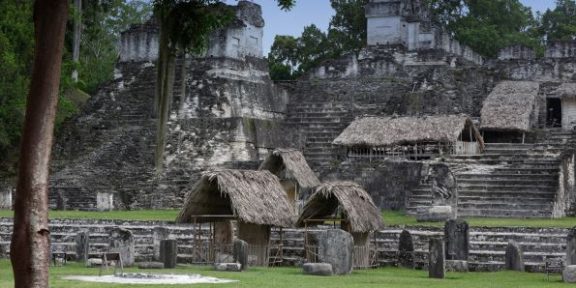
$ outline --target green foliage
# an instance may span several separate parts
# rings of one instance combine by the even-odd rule
[[[307,26],[300,37],[296,38],[289,36],[277,35],[268,57],[270,75],[273,80],[285,80],[296,79],[325,60],[336,58],[348,52],[357,52],[366,44],[366,19],[364,15],[364,7],[368,0],[331,0],[331,6],[336,11],[330,22],[330,26],[327,33],[322,32],[319,28],[314,25]]]
[[[559,40],[563,41],[576,39],[576,0],[557,0],[555,10],[548,10],[542,15],[541,22],[539,29],[539,34],[549,41],[555,41]]]

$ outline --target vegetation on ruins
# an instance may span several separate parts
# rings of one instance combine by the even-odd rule
[[[160,34],[159,55],[157,65],[156,112],[158,124],[155,159],[157,173],[162,170],[161,165],[165,146],[166,128],[174,83],[175,65],[177,54],[184,56],[186,52],[201,53],[207,46],[210,33],[230,23],[234,18],[234,11],[220,0],[153,0],[155,15],[160,25]],[[278,6],[284,9],[289,9],[294,4],[294,0],[277,0]],[[182,69],[182,73],[186,74],[186,69]],[[186,75],[182,75],[183,80]]]
[[[61,84],[59,91],[58,112],[56,116],[56,129],[66,119],[75,114],[91,94],[95,93],[100,85],[112,78],[115,63],[119,53],[116,46],[120,32],[128,28],[130,24],[144,22],[151,14],[151,6],[145,1],[134,0],[130,1],[118,0],[90,1],[84,0],[81,11],[69,10],[70,20],[78,19],[81,13],[82,32],[80,40],[79,62],[75,64],[72,60],[73,25],[68,24],[62,62]],[[26,104],[26,95],[30,82],[30,76],[34,54],[34,35],[32,19],[32,1],[20,1],[0,0],[0,61],[0,88],[0,158],[0,174],[7,178],[15,176],[18,153],[17,148],[21,138],[21,132]],[[72,72],[74,68],[78,70],[78,82],[72,81]]]
[[[519,44],[536,49],[538,55],[542,55],[544,50],[543,45],[548,41],[576,39],[576,0],[557,0],[555,9],[534,15],[530,9],[517,0],[427,0],[432,14],[432,20],[435,26],[448,30],[458,41],[484,56],[492,58],[497,56],[498,51],[510,45]],[[271,78],[275,80],[283,80],[296,79],[323,61],[336,58],[351,52],[357,52],[366,44],[366,21],[363,8],[368,0],[330,0],[332,7],[335,11],[326,33],[313,25],[306,27],[300,37],[277,35],[268,57]],[[309,40],[312,35],[314,41]]]

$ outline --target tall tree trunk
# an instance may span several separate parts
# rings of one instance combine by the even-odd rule
[[[73,50],[72,59],[75,66],[72,75],[72,80],[77,83],[78,80],[78,73],[77,66],[79,65],[80,49],[82,29],[82,0],[74,0],[74,25],[73,46]]]
[[[14,220],[14,228],[11,244],[11,258],[16,288],[39,288],[48,287],[48,274],[50,247],[48,220],[48,186],[49,166],[53,135],[54,122],[56,113],[61,69],[61,62],[65,30],[68,12],[68,0],[36,0],[34,7],[35,45],[35,53],[33,70],[27,102],[27,107],[21,146],[18,181],[15,203]]]

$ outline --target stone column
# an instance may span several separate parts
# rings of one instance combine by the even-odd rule
[[[235,239],[233,245],[233,256],[234,262],[241,264],[241,270],[245,271],[248,267],[248,243],[244,241],[239,239]]]
[[[566,257],[566,266],[575,265],[576,265],[576,228],[571,228],[573,229],[570,229],[567,236]]]
[[[110,235],[110,243],[109,245],[110,251],[119,252],[122,258],[123,264],[125,267],[132,266],[134,263],[135,250],[134,247],[134,237],[131,231],[118,227],[116,227],[111,230]]]
[[[159,226],[153,228],[153,259],[156,261],[160,261],[160,253],[161,249],[160,245],[162,240],[166,240],[170,237],[169,236],[170,233],[168,228],[167,228]]]
[[[89,254],[89,232],[87,231],[82,231],[77,234],[75,238],[76,250],[76,261],[79,262],[86,262],[88,258]]]
[[[445,272],[445,250],[444,243],[442,238],[431,238],[429,241],[429,278],[436,278],[440,279],[444,278]]]
[[[330,229],[319,235],[318,248],[318,254],[319,262],[328,263],[332,265],[333,273],[338,275],[351,273],[353,268],[353,255],[354,241],[351,234],[341,229]]]
[[[505,256],[505,269],[509,270],[520,271],[524,271],[524,265],[523,254],[520,246],[514,241],[509,241],[506,249]]]
[[[12,188],[9,186],[5,187],[0,187],[0,209],[12,209]]]
[[[469,248],[469,227],[466,221],[460,220],[448,220],[445,224],[444,229],[444,233],[446,249],[446,260],[468,260]]]
[[[414,269],[414,249],[413,240],[410,232],[406,230],[403,230],[400,235],[399,244],[398,265],[401,267],[410,268]]]
[[[177,253],[178,249],[177,245],[177,241],[173,239],[169,239],[171,240],[161,240],[160,243],[160,259],[164,264],[164,268],[175,268],[177,263]]]

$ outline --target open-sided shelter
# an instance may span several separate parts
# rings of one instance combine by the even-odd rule
[[[267,265],[270,251],[269,242],[272,227],[289,227],[293,225],[296,216],[277,177],[268,171],[234,170],[205,171],[199,180],[188,193],[184,205],[177,218],[178,223],[210,223],[210,247],[205,249],[210,251],[209,256],[214,257],[214,247],[232,244],[232,220],[237,221],[238,237],[248,243],[252,254],[257,255],[256,265]]]
[[[321,184],[311,196],[306,203],[300,215],[296,225],[302,227],[306,227],[305,242],[307,255],[312,249],[309,248],[308,229],[309,227],[332,222],[333,224],[340,223],[340,228],[352,234],[355,246],[355,265],[359,267],[367,267],[370,263],[369,234],[383,228],[383,224],[380,211],[374,203],[371,197],[359,184],[349,181],[334,181]]]
[[[503,81],[497,84],[484,102],[481,112],[481,123],[480,127],[483,133],[486,142],[524,142],[526,133],[536,126],[538,119],[538,103],[537,99],[539,91],[539,83],[528,81]]]
[[[262,162],[258,170],[267,170],[280,178],[281,183],[287,194],[289,200],[295,208],[300,209],[300,203],[304,200],[311,190],[321,184],[314,172],[309,166],[303,155],[300,151],[293,149],[277,148]]]
[[[470,118],[465,115],[443,115],[439,116],[423,116],[385,117],[363,117],[354,121],[334,140],[333,144],[346,147],[346,155],[350,158],[367,158],[372,159],[393,157],[398,156],[416,160],[427,159],[444,154],[477,154],[484,149],[482,137]]]

